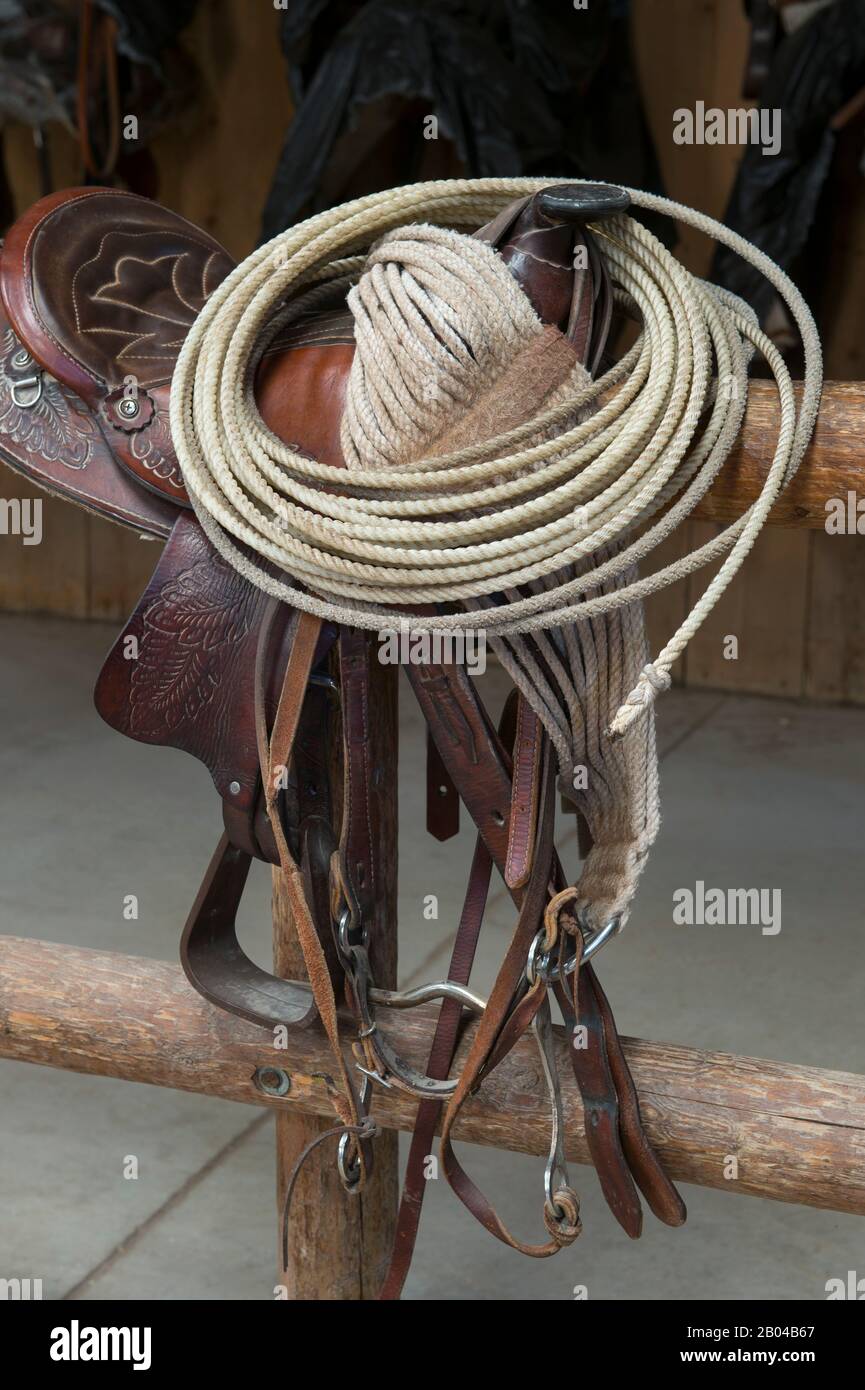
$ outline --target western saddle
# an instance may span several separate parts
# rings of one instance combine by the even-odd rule
[[[370,815],[369,672],[377,657],[375,633],[312,618],[263,592],[216,552],[191,505],[168,425],[172,373],[187,334],[208,299],[233,269],[231,258],[208,233],[145,199],[115,189],[87,188],[53,193],[15,222],[3,246],[0,378],[0,456],[49,491],[165,544],[150,582],[105,661],[96,686],[96,708],[111,727],[138,741],[181,749],[205,763],[223,804],[224,831],[183,931],[182,964],[193,986],[216,1005],[264,1027],[324,1025],[336,1041],[336,1005],[354,1020],[356,1078],[344,1064],[337,1100],[340,1169],[347,1187],[360,1187],[373,1159],[375,1127],[368,1109],[377,1084],[401,1086],[420,1100],[393,1260],[383,1296],[398,1297],[411,1257],[423,1194],[423,1166],[441,1115],[443,1171],[462,1201],[492,1234],[531,1255],[549,1255],[579,1234],[578,1202],[570,1187],[556,1124],[547,1172],[543,1244],[526,1246],[511,1235],[455,1156],[449,1135],[459,1107],[531,1025],[550,1064],[549,994],[554,992],[569,1028],[582,1027],[588,1043],[568,1050],[585,1109],[587,1140],[609,1208],[630,1237],[641,1234],[640,1192],[661,1221],[678,1226],[686,1212],[643,1131],[637,1097],[610,1009],[589,958],[619,923],[594,934],[577,921],[553,840],[556,781],[548,737],[529,703],[515,689],[496,728],[463,665],[431,660],[404,668],[428,727],[433,834],[452,835],[459,800],[477,827],[477,845],[449,979],[435,990],[443,1001],[428,1067],[418,1072],[392,1051],[382,1024],[390,998],[375,986],[376,890],[388,852]],[[517,200],[477,234],[498,252],[561,349],[595,375],[604,356],[614,307],[609,274],[588,223],[625,210],[628,196],[604,186],[566,186]],[[354,349],[353,321],[343,298],[293,323],[273,339],[256,370],[255,397],[265,427],[303,453],[334,466],[343,463],[339,428]],[[290,878],[312,987],[272,976],[249,960],[236,937],[236,911],[252,859],[281,865]],[[467,990],[493,866],[502,876],[517,910],[517,927],[487,1006]],[[463,1072],[450,1076],[455,1047],[470,1014],[481,1014]],[[337,808],[328,772],[341,759],[345,792]],[[341,714],[341,748],[331,747],[335,703]],[[552,1060],[551,1097],[555,1116],[558,1084]],[[592,843],[582,821],[582,851]]]

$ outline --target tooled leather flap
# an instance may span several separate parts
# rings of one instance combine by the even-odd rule
[[[259,781],[259,762],[254,719],[255,661],[261,623],[269,599],[215,553],[193,515],[181,512],[138,606],[117,638],[99,676],[94,695],[96,709],[108,725],[136,741],[182,749],[205,763],[226,805],[247,816],[252,814]]]
[[[91,511],[146,535],[167,537],[178,514],[174,502],[144,488],[118,466],[86,404],[39,367],[15,335],[0,310],[0,456],[3,462],[55,495],[67,498]]]

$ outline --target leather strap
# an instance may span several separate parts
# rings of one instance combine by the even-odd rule
[[[520,694],[517,703],[517,727],[513,759],[513,775],[507,849],[504,877],[509,890],[518,890],[525,886],[529,878],[536,825],[535,813],[538,801],[538,781],[540,770],[540,747],[538,717]]]
[[[428,832],[440,842],[447,841],[459,832],[459,796],[429,730],[427,730],[426,740],[427,748],[426,767],[427,789],[427,804],[426,823]]]
[[[499,805],[510,805],[511,784],[506,755],[490,725],[470,678],[458,667],[425,668],[407,666],[407,674],[440,753],[498,869],[504,871],[509,839],[507,821],[496,812]],[[639,1109],[625,1093],[624,1121],[620,1114],[617,1080],[621,1081],[628,1068],[617,1040],[612,1015],[608,1013],[609,1039],[613,1041],[615,1075],[610,1063],[610,1044],[594,988],[596,981],[591,965],[580,969],[582,1017],[596,1046],[591,1062],[570,1048],[575,1077],[587,1110],[604,1117],[605,1122],[595,1129],[587,1122],[590,1149],[606,1197],[614,1214],[628,1234],[635,1238],[642,1228],[638,1197],[628,1166],[629,1157],[644,1155],[651,1147],[640,1126]],[[658,1178],[659,1164],[654,1178],[665,1190],[655,1187],[659,1218],[679,1225],[684,1208],[669,1180]],[[555,887],[562,889],[567,881],[555,856]],[[620,1121],[629,1127],[627,1155],[620,1138]],[[571,1001],[571,1021],[575,1012]]]
[[[579,1234],[579,1217],[574,1194],[557,1193],[557,1204],[563,1214],[557,1223],[550,1212],[547,1221],[549,1239],[541,1244],[528,1244],[512,1235],[488,1200],[459,1163],[451,1143],[451,1131],[462,1104],[478,1082],[510,1013],[515,992],[524,977],[529,948],[542,920],[552,870],[555,782],[549,743],[544,740],[541,786],[542,802],[531,873],[512,938],[462,1070],[457,1087],[444,1115],[441,1138],[441,1155],[443,1171],[454,1191],[479,1222],[500,1241],[528,1256],[542,1258],[553,1254]],[[540,1006],[546,987],[536,981],[526,996],[534,1009]],[[523,1011],[521,1022],[530,1022],[530,1011]]]
[[[88,174],[94,181],[103,182],[112,177],[120,149],[120,101],[118,72],[117,21],[112,15],[94,10],[93,0],[82,0],[80,11],[80,26],[76,102],[79,147]],[[92,79],[101,80],[103,67],[107,124],[105,150],[100,160],[95,154],[90,129],[93,100],[91,88]]]
[[[425,1162],[430,1153],[442,1106],[442,1101],[426,1100],[419,1105],[407,1163],[402,1197],[398,1213],[394,1245],[387,1275],[379,1296],[384,1302],[400,1298],[413,1255],[426,1187]],[[488,894],[493,861],[479,837],[476,842],[467,891],[447,976],[450,981],[466,986],[470,976]],[[441,1008],[427,1066],[429,1076],[443,1079],[448,1076],[455,1051],[462,1015],[462,1005],[447,999]]]
[[[619,1127],[622,1145],[630,1169],[653,1214],[665,1224],[676,1227],[684,1223],[687,1216],[685,1203],[665,1172],[643,1129],[637,1093],[623,1050],[608,1001],[597,977],[591,967],[586,967],[588,980],[604,1030],[607,1058],[619,1099]]]
[[[275,721],[269,742],[262,704],[257,711],[256,729],[267,808],[277,848],[293,919],[317,1009],[331,1045],[335,1063],[342,1085],[342,1092],[331,1091],[330,1099],[343,1125],[359,1126],[362,1110],[353,1081],[344,1060],[340,1043],[336,1001],[327,963],[307,900],[300,868],[292,856],[286,839],[279,807],[279,798],[290,760],[304,695],[313,665],[322,624],[320,619],[304,613],[298,615],[297,627],[287,665]],[[366,1169],[361,1155],[361,1169]]]
[[[634,1239],[640,1236],[642,1228],[642,1212],[636,1188],[621,1144],[619,1097],[609,1065],[605,1032],[592,985],[589,966],[581,970],[577,986],[576,1007],[572,996],[561,986],[555,990],[570,1033],[578,1021],[586,1029],[588,1045],[582,1050],[572,1046],[568,1049],[584,1108],[586,1139],[604,1196],[611,1211],[627,1234]]]
[[[508,816],[511,798],[510,762],[467,673],[458,665],[408,665],[405,670],[438,751],[464,804],[500,872],[506,860],[508,843]]]
[[[409,1269],[416,1241],[426,1184],[425,1163],[431,1149],[443,1102],[431,1100],[422,1102],[419,1106],[405,1174],[403,1194],[398,1214],[394,1244],[388,1273],[379,1296],[383,1300],[399,1299]],[[463,985],[468,984],[486,904],[493,861],[482,839],[477,838],[464,905],[455,939],[448,975],[450,981]],[[445,1001],[441,1009],[427,1066],[427,1074],[432,1077],[447,1078],[453,1061],[462,1015],[462,1007],[453,1001]],[[499,735],[506,743],[515,737],[517,693],[512,692],[505,704],[500,723]],[[428,727],[428,770],[433,753],[459,805],[459,795]]]
[[[343,736],[343,799],[342,826],[339,857],[343,890],[357,926],[362,921],[369,923],[373,916],[377,895],[376,848],[373,843],[371,815],[369,800],[372,781],[369,741],[369,658],[370,634],[356,629],[342,628],[339,638]]]

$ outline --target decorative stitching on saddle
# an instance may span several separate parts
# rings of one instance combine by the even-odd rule
[[[83,326],[80,309],[79,278],[90,267],[98,263],[110,237],[120,235],[126,238],[155,236],[156,229],[118,232],[114,228],[102,235],[96,252],[78,267],[73,276],[71,288],[71,299],[76,330],[80,336],[117,335],[127,340],[117,354],[117,361],[172,362],[198,312],[182,293],[177,279],[180,262],[195,249],[205,253],[206,259],[200,273],[202,304],[210,297],[207,282],[210,267],[221,253],[193,236],[178,232],[171,234],[177,242],[187,242],[187,249],[168,250],[150,259],[125,251],[115,259],[112,276],[87,297],[91,303],[109,303],[163,326],[171,324],[182,330],[179,338],[168,339],[164,352],[146,351],[140,346],[156,335],[145,330],[139,333],[109,325]],[[127,262],[153,268],[165,261],[172,261],[170,282],[178,302],[189,311],[191,318],[187,320],[151,310],[141,304],[108,297],[110,290],[121,288],[120,270]],[[100,381],[76,355],[74,359],[98,385]]]
[[[80,265],[73,276],[72,287],[72,296],[77,328],[82,332],[89,331],[81,328],[75,296],[76,284],[79,276],[90,266],[99,261],[106,243],[111,236],[121,235],[115,228],[103,234],[96,253]],[[128,259],[144,265],[153,266],[161,260],[172,258],[176,261],[187,252],[174,253],[167,251],[151,260],[125,253],[115,261],[114,275],[123,261]],[[198,239],[181,233],[176,233],[177,239],[188,242],[191,247],[197,247],[208,254],[208,262],[217,253]],[[126,238],[141,237],[149,237],[156,234],[156,228],[136,232],[124,230],[122,234]],[[116,278],[112,281],[107,281],[95,294],[92,298],[98,298],[113,285],[119,286],[119,282]],[[184,305],[193,313],[197,312],[178,295]],[[128,307],[147,313],[136,305],[124,304]],[[182,321],[177,320],[179,327]]]
[[[157,741],[163,732],[173,733],[181,724],[194,724],[219,689],[229,666],[224,649],[236,650],[250,632],[249,591],[235,584],[233,572],[222,561],[200,560],[178,574],[170,575],[141,611],[140,657],[133,667],[130,680],[129,723],[130,733]],[[226,577],[233,583],[233,593],[225,588]]]

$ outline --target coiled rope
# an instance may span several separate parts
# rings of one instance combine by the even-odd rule
[[[515,199],[556,184],[547,178],[428,182],[369,196],[312,217],[254,252],[214,292],[191,329],[177,363],[170,397],[173,442],[198,518],[216,549],[254,584],[302,610],[361,629],[400,628],[407,606],[460,603],[462,611],[411,619],[413,632],[467,628],[466,609],[479,609],[474,625],[500,640],[580,622],[620,609],[720,558],[724,561],[686,619],[621,700],[609,730],[620,735],[669,682],[670,668],[711,610],[750,550],[777,496],[799,467],[816,419],[822,379],[821,347],[812,317],[796,287],[766,255],[713,219],[668,200],[629,189],[633,206],[664,212],[731,247],[765,274],[786,303],[801,332],[806,363],[799,407],[783,359],[742,302],[694,277],[637,221],[626,215],[594,225],[620,303],[635,311],[643,326],[638,340],[622,360],[595,382],[578,375],[537,417],[491,439],[425,458],[422,444],[464,406],[470,371],[491,381],[536,329],[532,307],[493,250],[448,228],[476,228]],[[263,422],[252,394],[255,370],[276,332],[365,271],[361,286],[350,293],[358,340],[341,436],[349,470],[323,465],[278,439]],[[709,542],[646,577],[633,568],[676,528],[705,494],[734,446],[747,405],[749,358],[760,350],[778,385],[780,426],[774,455],[759,497],[738,520]],[[281,580],[247,551],[285,572]]]

